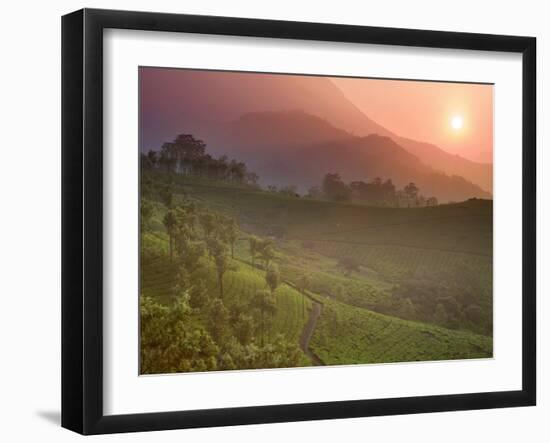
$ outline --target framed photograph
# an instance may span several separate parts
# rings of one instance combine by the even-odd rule
[[[536,284],[535,77],[536,43],[535,38],[233,18],[84,9],[62,17],[63,248],[62,341],[62,426],[83,434],[93,434],[536,405]]]

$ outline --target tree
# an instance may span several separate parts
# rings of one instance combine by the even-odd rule
[[[258,174],[257,174],[253,172],[248,172],[245,177],[246,181],[247,184],[253,187],[258,187],[258,182],[259,178]]]
[[[311,283],[311,276],[308,274],[304,273],[299,276],[299,277],[297,281],[297,286],[302,295],[302,312],[304,318],[305,316],[305,303],[306,291],[309,287]]]
[[[141,373],[146,374],[199,371],[217,370],[216,356],[220,349],[204,329],[195,327],[191,319],[191,309],[189,305],[187,296],[183,293],[170,307],[159,304],[149,297],[140,295],[140,367]]]
[[[221,342],[223,337],[228,334],[229,324],[229,313],[227,309],[224,305],[222,299],[213,299],[210,305],[208,322],[210,333],[217,343]]]
[[[299,197],[297,185],[288,185],[280,188],[279,191],[281,194],[293,197]]]
[[[213,259],[216,268],[218,281],[220,298],[223,299],[224,293],[223,278],[225,273],[230,267],[230,258],[228,257],[226,245],[218,239],[213,238],[208,241],[208,247],[210,254]]]
[[[264,269],[268,269],[271,260],[275,258],[276,254],[275,255],[275,250],[273,246],[273,241],[270,239],[263,239],[259,240],[256,246],[256,250],[258,255],[264,262]]]
[[[433,207],[431,206],[436,206],[438,205],[438,201],[436,197],[429,197],[426,201],[426,206]]]
[[[179,229],[186,233],[189,238],[195,237],[197,220],[196,207],[191,203],[176,208],[175,213]]]
[[[307,198],[314,199],[321,199],[322,195],[322,191],[321,190],[318,186],[314,186],[314,187],[309,188],[308,192],[306,196]]]
[[[249,250],[251,257],[252,266],[255,266],[255,260],[258,253],[258,247],[260,240],[259,238],[253,235],[251,236],[250,236],[248,240],[249,242]]]
[[[348,276],[354,271],[359,271],[360,267],[360,263],[359,262],[355,257],[350,256],[346,256],[341,258],[340,258],[338,262],[338,267],[342,268],[344,272],[345,275]]]
[[[260,313],[261,335],[261,346],[264,346],[264,338],[266,326],[266,313],[271,319],[276,312],[277,307],[275,298],[269,290],[258,290],[252,300],[251,305],[252,308],[257,308]]]
[[[147,154],[147,157],[148,161],[152,168],[156,168],[158,165],[158,160],[159,160],[158,156],[158,152],[153,150],[149,150]]]
[[[382,188],[383,199],[384,203],[388,206],[392,206],[395,204],[396,196],[396,189],[391,179],[388,179],[383,183]]]
[[[201,224],[203,231],[204,235],[204,239],[207,240],[215,230],[217,226],[217,222],[216,218],[214,214],[208,211],[203,211],[199,216],[199,220]]]
[[[324,176],[322,185],[323,193],[330,199],[336,201],[341,201],[343,202],[351,200],[351,190],[342,180],[339,174],[335,173],[333,174],[329,173]]]
[[[204,156],[206,145],[202,140],[195,139],[193,135],[189,134],[179,134],[173,142],[163,144],[161,149],[160,160],[169,171],[179,173],[186,174],[193,172],[193,168],[197,161]]]
[[[223,238],[230,246],[231,254],[231,258],[234,258],[234,245],[238,238],[238,228],[237,224],[234,219],[229,217],[225,217],[222,222],[221,234]]]
[[[140,198],[140,228],[142,232],[148,228],[150,223],[150,219],[153,213],[153,206],[150,201],[144,198]]]
[[[419,191],[419,188],[412,182],[405,186],[404,191],[406,197],[408,201],[408,205],[410,208],[411,202],[416,203],[417,196]]]
[[[176,234],[175,245],[179,260],[179,261],[189,273],[193,273],[200,267],[202,262],[201,260],[205,255],[205,248],[203,242],[191,240],[185,236],[181,234],[181,230]]]
[[[172,208],[173,202],[173,187],[169,184],[165,184],[167,185],[162,186],[159,191],[159,195],[164,205],[168,208]]]
[[[165,215],[163,219],[163,223],[166,230],[169,236],[169,243],[170,259],[172,260],[173,257],[174,241],[177,226],[177,222],[175,214],[173,210],[169,210]]]
[[[267,285],[269,288],[272,294],[273,294],[280,284],[281,282],[281,277],[280,272],[278,266],[277,266],[273,264],[267,269],[265,277]]]
[[[191,287],[189,291],[189,303],[192,308],[198,309],[202,308],[207,305],[209,301],[208,292],[206,285],[202,279],[195,282]]]
[[[255,326],[254,320],[251,316],[244,313],[240,313],[234,328],[237,338],[242,345],[247,345],[251,343],[253,337]]]

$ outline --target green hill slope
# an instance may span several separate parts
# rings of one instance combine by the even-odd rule
[[[403,320],[354,307],[323,297],[323,312],[312,340],[312,348],[321,359],[328,365],[363,363],[378,363],[481,358],[492,358],[492,338],[463,331],[455,331],[417,322]]]

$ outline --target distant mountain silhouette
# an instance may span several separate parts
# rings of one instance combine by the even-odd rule
[[[485,190],[492,190],[493,184],[493,167],[491,163],[478,163],[457,155],[450,154],[437,146],[429,143],[420,142],[410,139],[398,136],[392,136],[393,139],[407,150],[432,167],[450,175],[458,175],[478,185]]]
[[[376,177],[391,178],[395,184],[401,187],[413,180],[420,187],[424,195],[435,196],[442,201],[459,201],[474,197],[490,199],[490,194],[461,177],[447,175],[427,165],[389,137],[375,134],[363,137],[354,136],[333,126],[325,120],[301,111],[248,113],[232,123],[219,128],[220,132],[210,140],[209,145],[217,146],[221,153],[229,151],[260,175],[263,184],[285,185],[294,184],[303,192],[312,186],[319,185],[327,172],[339,172],[345,181],[360,180],[371,180]],[[266,157],[265,152],[271,153]]]
[[[225,135],[236,141],[242,146],[246,148],[261,146],[292,146],[310,144],[351,138],[353,136],[345,131],[335,127],[328,121],[300,110],[289,111],[249,113],[243,115],[236,121],[226,125],[227,131]]]
[[[140,96],[141,115],[140,134],[140,150],[156,149],[179,133],[188,132],[204,139],[214,154],[235,157],[244,155],[253,170],[259,165],[269,165],[273,168],[289,160],[298,146],[304,149],[309,145],[318,145],[319,153],[308,155],[307,162],[322,165],[323,160],[315,158],[324,150],[331,150],[331,155],[338,155],[330,163],[342,162],[355,169],[357,161],[361,160],[362,175],[392,177],[396,182],[406,180],[405,171],[423,169],[417,179],[432,174],[432,180],[425,179],[428,187],[434,186],[434,195],[445,201],[454,192],[439,190],[432,184],[447,181],[458,187],[457,195],[484,197],[491,195],[482,190],[492,191],[492,166],[471,161],[447,152],[434,145],[404,138],[389,131],[364,114],[327,78],[310,76],[259,75],[240,73],[171,69],[157,70],[152,77],[150,69],[140,71],[140,81],[146,92]],[[388,142],[374,143],[375,138],[364,137],[372,134],[391,137],[400,150],[398,155]],[[267,152],[252,154],[248,151],[258,151],[264,148],[272,148]],[[357,150],[369,148],[372,152],[361,155]],[[387,147],[388,152],[378,152],[379,145]],[[262,167],[267,178],[270,169]],[[292,161],[296,162],[304,160],[298,156]],[[411,161],[411,165],[402,165],[403,161]],[[454,174],[463,178],[450,178]]]
[[[206,139],[211,131],[216,131],[216,125],[237,120],[240,116],[251,112],[301,110],[329,121],[335,127],[360,135],[375,133],[388,136],[390,132],[367,117],[329,80],[323,77],[307,76],[260,75],[241,73],[172,69],[156,70],[152,76],[152,69],[141,70],[140,79],[144,92],[139,99],[142,112],[140,143],[141,150],[157,149],[164,142],[182,131],[194,132]]]

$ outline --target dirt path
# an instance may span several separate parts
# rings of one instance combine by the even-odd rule
[[[312,303],[312,309],[311,307],[309,318],[304,328],[299,341],[300,346],[303,351],[311,360],[315,366],[323,366],[324,364],[320,358],[310,349],[310,341],[312,337],[318,320],[321,314],[322,309],[322,305],[318,302],[310,299]]]

